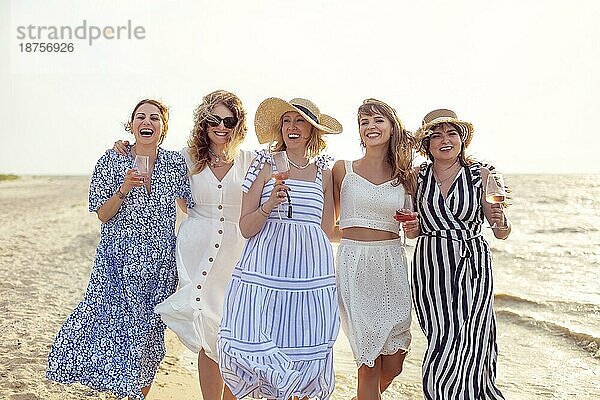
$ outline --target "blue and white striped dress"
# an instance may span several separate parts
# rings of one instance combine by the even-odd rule
[[[333,346],[339,330],[339,319],[332,247],[321,226],[324,197],[322,187],[322,169],[325,165],[319,162],[315,182],[287,179],[293,206],[293,218],[287,218],[286,207],[282,207],[281,219],[276,209],[269,215],[262,230],[247,242],[226,292],[218,344],[220,369],[225,382],[237,398],[248,396],[256,398],[287,399],[293,396],[328,399],[334,389]],[[247,192],[268,158],[268,154],[260,153],[249,169],[242,190]],[[261,205],[269,198],[275,181],[271,180],[262,189]]]
[[[488,243],[480,234],[484,216],[481,204],[483,190],[480,172],[481,164],[476,163],[461,169],[444,199],[434,178],[431,164],[422,166],[419,176],[416,198],[422,235],[418,238],[414,253],[412,280],[413,288],[413,301],[420,326],[428,340],[428,344],[423,363],[423,388],[425,400],[464,399],[504,399],[495,383],[497,351],[496,338],[496,323],[493,306],[492,258]]]

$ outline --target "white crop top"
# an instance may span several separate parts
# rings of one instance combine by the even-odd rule
[[[398,234],[400,229],[400,223],[393,218],[397,210],[403,207],[405,190],[403,185],[392,186],[393,180],[376,185],[354,172],[352,166],[352,161],[344,160],[346,173],[341,184],[340,195],[340,228],[359,227],[388,231]]]

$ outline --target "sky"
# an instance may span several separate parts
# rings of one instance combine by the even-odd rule
[[[231,90],[241,98],[248,113],[249,133],[243,148],[258,149],[253,127],[254,113],[259,103],[267,97],[312,99],[324,113],[337,117],[344,127],[343,134],[328,137],[328,153],[337,159],[361,158],[355,111],[365,98],[375,97],[393,106],[409,130],[416,130],[425,114],[435,108],[449,108],[475,126],[475,136],[467,152],[507,173],[599,173],[597,136],[593,130],[600,108],[600,2],[595,0],[421,1],[313,1],[177,1],[173,0],[129,1],[0,0],[0,174],[89,174],[98,158],[115,140],[132,138],[122,127],[138,100],[148,97],[160,98],[171,107],[170,131],[162,147],[177,150],[184,147],[192,125],[192,112],[205,94],[217,89]],[[19,27],[69,27],[74,30],[85,22],[87,39],[19,38]],[[129,23],[144,30],[143,38],[89,39],[90,27],[108,28],[108,35]],[[74,51],[62,53],[21,52],[22,46],[39,41],[73,44]]]

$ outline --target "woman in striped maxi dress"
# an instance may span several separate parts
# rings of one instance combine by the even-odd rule
[[[418,222],[403,224],[407,237],[418,237],[414,255],[412,273],[413,301],[420,326],[428,340],[428,346],[424,356],[422,376],[425,399],[504,399],[495,383],[497,351],[496,338],[496,322],[493,307],[492,260],[489,245],[480,233],[485,217],[492,225],[495,221],[499,227],[492,230],[496,238],[507,239],[511,229],[500,204],[491,205],[485,201],[484,187],[489,171],[486,167],[465,157],[464,152],[472,138],[473,128],[470,123],[458,120],[455,113],[449,110],[434,110],[423,119],[423,126],[415,133],[421,150],[432,162],[421,166],[418,170],[416,205],[419,216]]]
[[[274,180],[271,175],[277,172],[268,153],[260,153],[250,167],[242,187],[243,193],[240,226],[242,234],[248,239],[226,292],[218,345],[220,369],[225,382],[237,398],[246,397],[274,399],[304,398],[329,399],[334,387],[333,345],[339,331],[339,318],[332,249],[324,229],[330,230],[333,225],[333,202],[331,174],[323,159],[311,160],[324,149],[323,133],[340,133],[342,128],[337,120],[321,113],[311,101],[296,98],[289,102],[271,97],[260,104],[255,117],[256,132],[260,143],[271,142],[271,150],[286,152],[291,164],[289,177],[283,182]],[[294,208],[289,216],[286,190]]]

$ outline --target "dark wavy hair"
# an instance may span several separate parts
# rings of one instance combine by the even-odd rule
[[[128,122],[124,125],[127,132],[132,132],[132,123],[136,113],[137,109],[142,105],[147,103],[155,106],[158,108],[163,125],[163,129],[158,144],[159,146],[163,142],[168,130],[169,112],[168,108],[165,104],[158,100],[152,99],[143,99],[137,103],[132,112]]]

